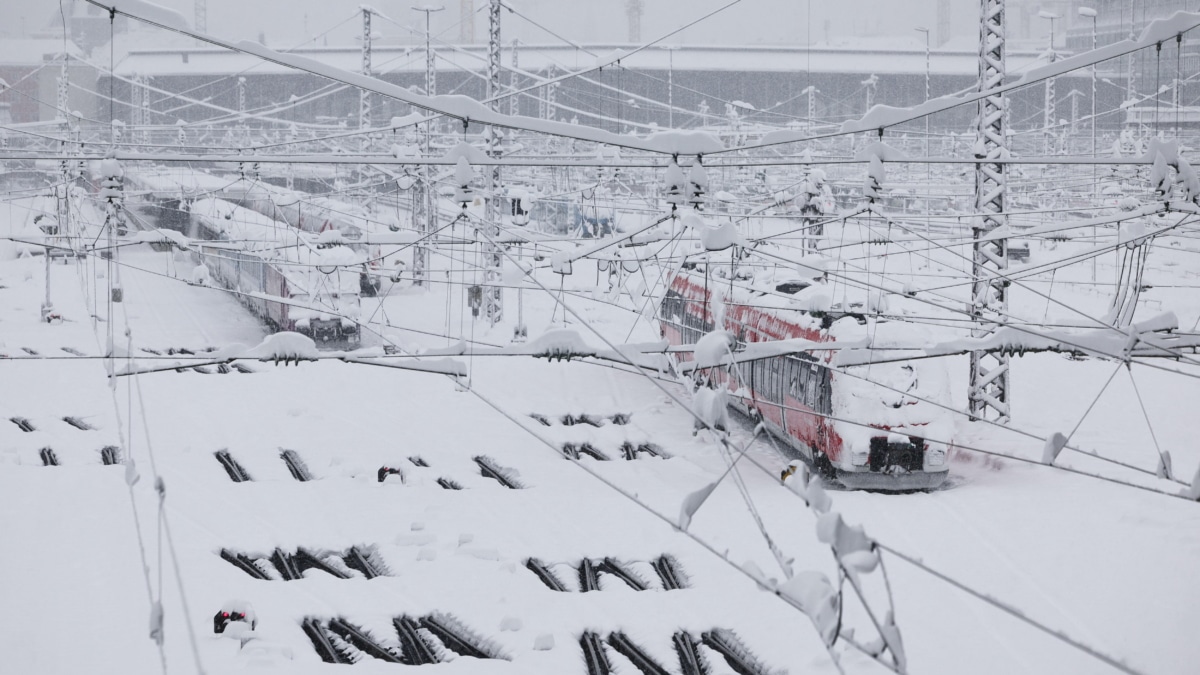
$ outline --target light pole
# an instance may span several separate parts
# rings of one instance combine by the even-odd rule
[[[914,29],[924,34],[925,42],[925,93],[924,100],[929,102],[931,95],[931,84],[930,61],[931,57],[930,46],[930,30],[925,27],[918,27]],[[927,180],[926,189],[927,197],[925,208],[927,216],[926,221],[926,233],[929,234],[931,230],[931,220],[930,216],[931,206],[929,202],[932,191],[932,166],[927,160]],[[925,136],[924,143],[925,157],[928,161],[930,155],[930,117],[925,115]]]
[[[673,106],[673,53],[680,48],[678,45],[661,45],[660,48],[668,51],[668,56],[669,60],[668,67],[668,108],[669,120],[668,124],[669,128],[674,129],[673,118],[674,107]]]
[[[1093,64],[1091,68],[1091,147],[1093,158],[1097,157],[1097,119],[1096,115],[1097,79],[1097,65]],[[1097,48],[1097,11],[1093,8],[1081,6],[1077,10],[1078,16],[1092,19],[1092,47],[1093,53]],[[1098,171],[1098,166],[1093,163],[1093,201],[1099,202]],[[1093,256],[1092,265],[1092,281],[1096,281],[1096,260]],[[1093,226],[1093,245],[1095,245],[1097,234],[1096,228]]]

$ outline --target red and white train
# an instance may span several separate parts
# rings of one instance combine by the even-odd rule
[[[817,471],[847,487],[887,491],[904,491],[936,488],[947,479],[953,426],[946,407],[948,376],[937,360],[913,360],[831,369],[834,351],[815,350],[754,360],[702,371],[713,385],[729,387],[732,406],[761,423]],[[706,284],[704,273],[683,270],[673,278],[660,309],[660,332],[673,345],[692,345],[718,327],[730,332],[739,345],[796,338],[816,342],[848,343],[868,338],[876,349],[914,342],[920,329],[907,324],[839,311],[804,311],[793,307],[820,305],[813,297],[829,291],[818,284],[793,283],[779,286],[775,294],[730,287],[727,279]],[[723,326],[714,326],[714,317],[722,315]],[[690,360],[691,354],[683,352],[680,358]],[[720,286],[724,296],[712,292]]]

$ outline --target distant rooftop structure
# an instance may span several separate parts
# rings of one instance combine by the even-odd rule
[[[738,72],[892,74],[925,75],[924,45],[915,38],[843,41],[833,45],[817,45],[811,48],[769,45],[731,46],[684,46],[672,51],[674,71]],[[114,68],[119,76],[138,74],[146,76],[226,76],[254,67],[255,74],[296,72],[253,56],[212,48],[181,47],[153,49],[132,49]],[[592,44],[579,49],[563,45],[520,45],[521,69],[537,72],[585,69],[615,52],[635,49],[632,44]],[[975,76],[978,65],[974,42],[953,40],[945,47],[931,50],[930,69],[933,75]],[[424,47],[418,45],[401,47],[385,45],[373,48],[380,73],[424,72]],[[483,70],[486,60],[486,45],[472,45],[435,47],[439,70]],[[362,55],[358,46],[304,48],[290,51],[349,71],[357,70]],[[636,70],[667,70],[671,55],[665,50],[648,49],[620,61],[624,68]],[[1009,51],[1009,70],[1014,74],[1032,66],[1042,50]]]

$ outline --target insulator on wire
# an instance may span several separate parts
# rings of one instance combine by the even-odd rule
[[[455,174],[457,186],[454,197],[454,201],[458,203],[465,209],[474,199],[474,190],[471,185],[474,179],[474,173],[470,164],[465,157],[460,157],[457,162]]]
[[[688,176],[688,202],[698,209],[703,202],[703,196],[708,192],[709,186],[707,171],[701,162],[700,157],[697,157],[695,162],[692,166]]]
[[[101,162],[100,171],[101,175],[99,197],[111,204],[120,205],[123,201],[123,172],[117,160],[109,158]]]
[[[685,203],[687,199],[685,192],[686,188],[686,180],[683,171],[673,158],[666,170],[665,181],[665,201],[675,207]]]

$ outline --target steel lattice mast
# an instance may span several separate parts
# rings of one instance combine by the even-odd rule
[[[499,192],[501,184],[499,166],[493,166],[489,176],[485,216],[487,234],[490,240],[485,246],[484,308],[492,325],[501,320],[503,315],[501,279],[502,253],[495,241],[500,236],[501,198]],[[487,97],[490,101],[489,106],[492,111],[500,112],[500,103],[496,98],[501,92],[501,55],[500,22],[501,0],[489,0],[489,24]],[[489,134],[489,156],[500,157],[500,130],[492,127]]]
[[[511,60],[512,70],[510,73],[509,84],[512,91],[518,91],[518,87],[519,53],[518,48],[519,42],[516,38],[511,41]],[[509,97],[509,114],[515,116],[520,115],[519,96],[514,96]]]
[[[151,112],[151,102],[150,97],[151,93],[149,76],[144,75],[141,79],[141,94],[142,96],[140,104],[141,110],[142,138],[142,142],[148,145],[152,142],[152,135],[150,127],[152,123]]]
[[[1005,224],[1004,207],[1006,187],[1004,164],[986,161],[1002,159],[1006,155],[1005,116],[1006,99],[1002,94],[980,100],[975,158],[983,161],[976,164],[975,207],[980,216],[974,229],[971,311],[977,335],[989,332],[995,324],[1007,319],[1008,283],[1003,276],[1007,267],[1008,239],[983,240],[982,237]],[[1010,418],[1009,383],[1009,359],[1007,355],[973,351],[970,360],[969,407],[973,418],[993,418],[1003,422]],[[999,87],[1005,77],[1005,0],[981,0],[979,86],[982,91]]]
[[[69,94],[68,71],[69,55],[64,51],[62,58],[61,71],[57,79],[56,118],[62,121],[62,139],[59,144],[60,152],[65,155],[67,150],[71,126],[69,108]],[[71,182],[71,163],[64,158],[59,164],[61,184],[54,187],[54,194],[56,198],[56,220],[52,232],[59,235],[67,235],[69,216],[69,193]],[[45,297],[41,309],[41,319],[48,322],[55,313],[51,297],[51,250],[48,245],[45,252]],[[43,231],[50,235],[51,230],[43,226]]]
[[[361,71],[364,76],[372,77],[372,47],[371,43],[372,23],[372,11],[370,7],[362,6],[362,13],[363,30],[362,37],[362,64]],[[370,129],[372,122],[371,92],[365,89],[360,89],[360,100],[359,123],[360,130]],[[369,145],[370,140],[368,135],[363,135],[360,140],[361,146],[364,152]]]
[[[413,283],[418,286],[423,285],[428,273],[428,243],[424,240],[435,230],[436,210],[435,193],[430,183],[430,174],[429,167],[423,164],[419,169],[419,179],[414,183],[413,204],[413,214],[414,224],[423,239],[413,248]],[[444,10],[441,6],[426,5],[414,7],[414,11],[424,12],[426,25],[425,36],[426,76],[425,93],[430,96],[436,95],[436,65],[431,43],[431,13]],[[422,156],[431,157],[434,121],[426,121],[422,142]]]

